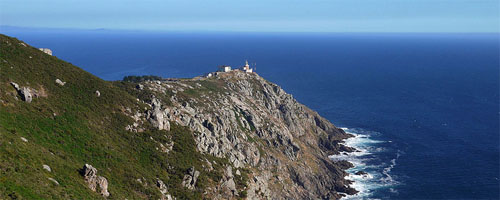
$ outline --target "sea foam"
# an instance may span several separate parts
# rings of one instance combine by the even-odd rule
[[[334,161],[346,160],[352,163],[354,167],[347,170],[349,174],[345,179],[353,181],[353,182],[350,186],[360,192],[354,195],[348,195],[341,199],[375,199],[373,194],[378,190],[386,190],[392,193],[397,193],[397,190],[393,187],[398,183],[391,174],[391,170],[396,166],[396,162],[402,153],[398,150],[396,154],[389,162],[385,162],[378,157],[378,154],[391,152],[381,145],[385,143],[391,143],[388,141],[382,141],[370,138],[374,135],[380,134],[375,132],[371,132],[361,129],[340,128],[346,132],[354,136],[343,141],[344,145],[355,148],[357,150],[353,152],[342,152],[337,155],[331,155],[330,158]],[[355,173],[361,171],[365,172],[366,174],[355,175]]]

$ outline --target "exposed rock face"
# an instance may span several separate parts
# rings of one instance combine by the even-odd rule
[[[106,178],[97,175],[97,169],[92,166],[88,164],[85,164],[83,168],[82,170],[81,168],[81,173],[88,185],[88,186],[92,191],[100,193],[103,197],[108,197],[110,194],[107,189],[108,187],[108,183]]]
[[[52,51],[50,49],[46,48],[39,48],[39,50],[49,55],[52,55]]]
[[[157,180],[156,186],[158,187],[158,188],[161,194],[162,194],[161,199],[164,200],[172,200],[172,197],[169,193],[168,195],[168,190],[166,185],[164,184],[162,180],[158,179]],[[140,180],[139,178],[138,180]]]
[[[32,102],[33,95],[34,91],[36,93],[37,91],[28,87],[23,87],[21,88],[17,83],[11,82],[11,84],[16,90],[21,97],[23,101],[27,102],[28,103]]]
[[[150,91],[155,95],[150,99],[142,99],[142,102],[149,104],[150,108],[130,115],[136,121],[133,126],[126,128],[131,131],[141,128],[134,125],[146,121],[160,130],[169,130],[171,122],[189,127],[194,133],[198,151],[218,157],[228,159],[231,163],[219,185],[214,191],[219,191],[216,198],[236,198],[238,193],[231,168],[246,168],[251,170],[246,192],[248,199],[281,199],[285,198],[300,199],[334,199],[342,197],[338,192],[351,194],[357,192],[347,186],[349,182],[344,180],[346,165],[342,163],[335,163],[328,158],[329,155],[338,153],[344,147],[338,142],[350,136],[307,107],[301,104],[275,84],[271,83],[254,73],[245,73],[241,71],[233,71],[225,73],[218,73],[214,77],[180,81],[146,81],[138,85],[137,89]],[[184,177],[183,185],[193,190],[196,180],[196,172],[193,167]],[[168,104],[160,100],[169,99]]]
[[[18,83],[11,82],[10,84],[14,87],[18,94],[24,102],[31,103],[34,97],[38,98],[39,97],[47,97],[47,94],[44,88],[41,86],[39,90],[34,89],[29,87],[22,87],[17,84]]]
[[[187,174],[184,176],[182,184],[185,187],[191,190],[192,190],[195,188],[196,182],[200,174],[200,172],[195,170],[194,167],[190,167],[192,168],[189,168]]]
[[[30,89],[26,87],[23,87],[19,92],[23,100],[27,102],[28,103],[30,103],[32,100],[32,95]]]
[[[234,181],[233,177],[232,170],[231,166],[228,166],[225,171],[224,173],[224,177],[222,185],[222,189],[224,193],[227,193],[226,196],[234,196],[238,195],[238,193],[236,189],[236,184]]]
[[[152,103],[151,101],[152,110],[148,111],[147,115],[147,119],[150,121],[153,126],[158,128],[160,130],[170,130],[169,115],[170,109],[166,108],[162,111],[162,106],[160,101],[158,99],[154,98],[153,99]]]

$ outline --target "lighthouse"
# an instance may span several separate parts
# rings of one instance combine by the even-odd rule
[[[243,67],[243,71],[247,72],[248,73],[252,73],[253,71],[252,67],[251,69],[250,67],[247,60],[245,62],[245,66]]]

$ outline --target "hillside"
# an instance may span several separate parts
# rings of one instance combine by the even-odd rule
[[[327,156],[343,150],[351,150],[338,143],[349,136],[313,111],[298,102],[278,86],[253,73],[237,71],[221,73],[209,78],[198,77],[191,79],[140,80],[136,82],[122,81],[110,82],[102,80],[79,68],[8,36],[0,35],[0,199],[95,199],[99,198],[122,199],[194,199],[211,198],[236,199],[240,198],[257,199],[291,198],[296,199],[337,199],[344,193],[351,194],[356,193],[343,178],[346,174],[343,170],[351,166],[348,162],[332,162]]]

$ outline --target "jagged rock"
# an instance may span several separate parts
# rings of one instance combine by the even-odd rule
[[[222,185],[223,188],[232,192],[232,195],[237,196],[238,194],[236,187],[236,184],[232,178],[230,179],[225,181]]]
[[[159,189],[159,190],[162,195],[166,195],[168,192],[167,186],[164,184],[162,180],[158,179],[157,178],[157,182],[156,184]]]
[[[161,102],[157,99],[153,97],[152,104],[151,103],[153,110],[148,111],[147,115],[147,119],[151,122],[152,125],[160,130],[170,130],[170,124],[168,118],[168,116],[169,110],[167,109],[162,110]]]
[[[100,97],[101,93],[97,90],[96,89],[95,93],[97,97]]]
[[[32,95],[31,91],[28,87],[24,87],[20,89],[19,88],[18,92],[22,99],[24,101],[28,103],[32,102],[33,95]],[[14,87],[16,87],[15,85]]]
[[[108,197],[110,194],[107,189],[108,187],[108,183],[106,178],[97,175],[97,169],[92,166],[88,164],[85,164],[83,168],[82,168],[80,172],[82,176],[84,176],[85,181],[87,182],[88,186],[92,191],[100,193],[103,197]]]
[[[191,190],[192,190],[195,188],[196,182],[200,174],[200,172],[195,170],[195,169],[196,168],[192,167],[188,169],[187,173],[184,177],[182,183],[183,186]]]
[[[136,85],[136,88],[140,90],[143,90],[144,89],[144,85],[140,84]]]
[[[61,79],[56,79],[55,82],[60,85],[63,86],[67,83],[60,80]]]
[[[20,90],[20,88],[18,84],[14,82],[9,83],[18,91]]]
[[[43,169],[48,170],[46,171],[51,172],[51,170],[50,166],[44,164],[43,166],[42,164],[43,168]]]
[[[28,102],[29,104],[33,100],[33,96],[37,97],[41,96],[45,96],[46,98],[47,94],[43,91],[43,87],[40,93],[36,90],[28,87],[23,87],[21,88],[17,83],[11,82],[9,83],[16,89],[17,93],[21,96],[22,100]]]
[[[236,183],[234,181],[233,177],[232,170],[231,166],[228,166],[225,171],[224,173],[224,177],[225,181],[223,182],[221,186],[222,186],[223,190],[231,193],[231,195],[235,196],[239,195],[238,194],[236,187]]]
[[[369,174],[363,171],[358,171],[354,174],[357,175],[364,175]]]
[[[330,161],[327,156],[338,152],[341,147],[338,142],[350,136],[313,111],[298,102],[277,85],[269,82],[254,73],[251,74],[237,71],[218,74],[215,78],[206,79],[218,88],[207,88],[206,84],[198,85],[196,81],[190,80],[185,81],[159,82],[148,81],[140,83],[159,98],[142,99],[141,102],[150,102],[150,107],[145,109],[143,116],[130,116],[138,123],[129,126],[131,130],[139,128],[141,121],[148,122],[159,130],[166,129],[173,123],[189,127],[194,134],[197,150],[202,153],[229,160],[230,165],[214,190],[217,194],[213,198],[222,199],[237,198],[238,191],[243,188],[237,188],[232,172],[232,168],[243,168],[252,169],[252,176],[246,189],[249,199],[337,199],[341,197],[338,192],[353,193],[347,186],[349,182],[343,179],[347,175],[344,171],[346,163]],[[182,185],[190,189],[194,189],[196,171],[192,167],[183,178]],[[157,150],[166,151],[165,143],[160,143]],[[207,161],[205,168],[209,170],[214,163]],[[235,174],[241,177],[241,171],[236,170]],[[167,96],[170,102],[161,102]],[[191,85],[196,86],[193,93]]]

